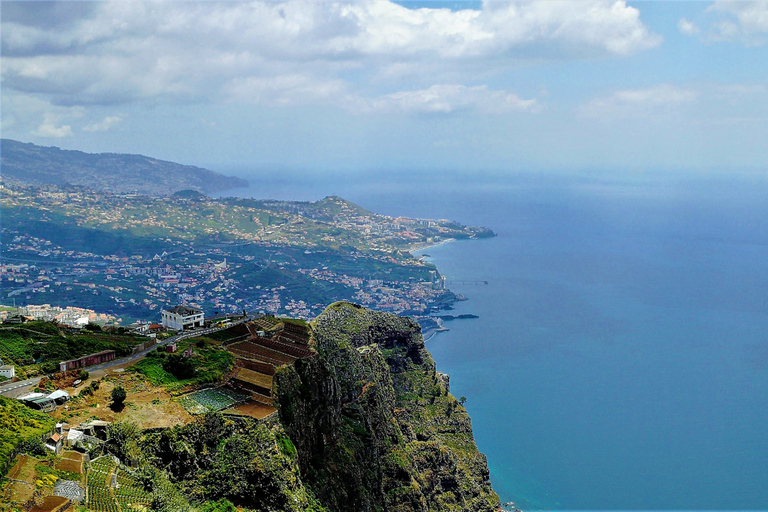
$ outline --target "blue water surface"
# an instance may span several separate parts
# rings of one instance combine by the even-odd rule
[[[425,250],[449,281],[487,280],[489,285],[451,285],[451,289],[470,298],[456,306],[455,313],[476,313],[481,319],[451,321],[450,330],[427,342],[440,370],[450,373],[453,395],[466,397],[478,446],[487,455],[493,484],[503,501],[513,501],[521,509],[601,510],[768,510],[768,185],[762,177],[675,175],[623,175],[617,174],[569,176],[514,175],[506,177],[431,176],[419,179],[391,180],[385,174],[353,180],[308,180],[255,188],[252,195],[314,200],[335,193],[380,213],[449,219],[484,225],[499,233],[495,239],[449,243]]]

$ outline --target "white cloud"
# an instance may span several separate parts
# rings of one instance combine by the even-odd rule
[[[55,121],[53,117],[46,116],[45,121],[35,130],[31,132],[33,136],[43,138],[61,138],[71,136],[73,135],[72,129],[70,125],[55,126]]]
[[[767,108],[768,88],[759,84],[730,84],[704,83],[687,87],[665,84],[644,88],[621,90],[593,99],[580,107],[578,112],[584,116],[605,119],[616,119],[678,116],[684,109],[688,109],[686,118],[708,117],[708,123],[719,123],[723,119],[738,119],[756,116]]]
[[[528,60],[601,58],[626,55],[659,45],[662,37],[651,33],[639,19],[639,11],[622,0],[584,0],[579,2],[552,0],[485,2],[480,9],[407,8],[386,0],[364,0],[357,2],[303,0],[265,1],[241,2],[93,2],[55,26],[46,12],[57,4],[19,3],[4,11],[2,29],[4,89],[43,95],[56,105],[123,104],[133,102],[209,102],[223,99],[271,104],[291,104],[339,102],[346,96],[375,98],[384,92],[407,91],[436,83],[477,84],[478,78],[488,76]],[[406,74],[412,83],[403,84],[401,78]]]
[[[486,113],[495,113],[499,114],[520,111],[536,112],[540,110],[540,106],[535,99],[523,100],[513,93],[499,90],[488,90],[486,86],[469,87],[455,84],[435,85],[423,90],[406,91],[394,93],[380,97],[366,104],[365,107],[373,111],[384,112],[427,113],[449,113],[459,110],[474,110]]]
[[[739,41],[749,46],[756,46],[768,43],[768,2],[763,0],[743,1],[730,1],[718,0],[708,8],[707,12],[718,16],[718,20],[712,23],[709,34],[709,38],[716,41]]]
[[[276,76],[236,78],[224,87],[224,91],[229,100],[272,105],[300,105],[312,103],[335,103],[344,96],[346,83],[340,80],[318,80],[306,75],[294,74]]]
[[[699,33],[700,31],[699,27],[692,21],[690,21],[682,17],[679,21],[677,26],[680,32],[685,35],[694,35]]]
[[[100,122],[95,123],[87,125],[83,127],[83,131],[90,132],[97,132],[106,131],[116,124],[123,120],[120,116],[107,116]]]
[[[626,117],[642,117],[669,113],[671,109],[694,102],[699,98],[700,93],[693,89],[683,88],[668,84],[662,84],[651,87],[635,89],[620,90],[606,96],[593,99],[580,108],[580,113],[590,117],[603,117],[607,118]]]
[[[79,119],[83,118],[86,112],[84,108],[79,106],[69,107],[52,105],[46,100],[35,95],[29,95],[3,89],[2,94],[2,129],[11,131],[17,134],[30,134],[36,137],[47,138],[59,138],[71,135],[72,128]]]

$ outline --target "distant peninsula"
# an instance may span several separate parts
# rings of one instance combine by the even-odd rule
[[[169,195],[182,190],[193,191],[205,194],[248,186],[248,181],[239,177],[227,176],[204,168],[165,161],[141,155],[109,153],[92,154],[74,150],[63,150],[57,147],[47,147],[6,139],[0,139],[0,153],[3,179],[7,182],[38,186],[52,185],[63,186],[70,185],[83,186],[98,191],[108,191],[114,193],[136,193],[153,196]]]

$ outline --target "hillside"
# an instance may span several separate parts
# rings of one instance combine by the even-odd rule
[[[243,179],[224,175],[207,169],[160,160],[141,155],[106,153],[94,154],[24,143],[9,139],[2,139],[0,150],[3,180],[32,185],[71,185],[84,186],[99,191],[118,193],[138,193],[157,196],[170,194],[182,190],[191,190],[206,193],[247,186],[248,182]]]
[[[136,371],[118,372],[104,377],[51,416],[74,425],[92,418],[112,422],[104,449],[94,447],[91,458],[108,451],[124,462],[135,461],[134,470],[120,466],[119,472],[133,477],[133,488],[153,510],[164,512],[234,510],[232,503],[245,512],[387,512],[498,512],[499,500],[491,486],[485,457],[476,447],[467,410],[450,394],[447,379],[438,372],[414,320],[342,302],[331,305],[309,326],[309,348],[300,359],[274,365],[272,414],[266,416],[247,414],[210,403],[209,412],[192,410],[190,400],[199,393],[218,391],[229,396],[244,392],[241,384],[208,387],[223,376],[179,382],[163,371],[172,358],[161,352],[135,365]],[[54,419],[0,397],[0,470],[7,471],[17,443],[49,429]],[[103,489],[103,473],[114,472],[117,463],[108,458],[111,470],[92,463],[83,482],[90,490],[85,505],[91,510],[105,510],[105,503],[120,503],[121,493]],[[231,354],[214,339],[189,339],[187,347],[194,347],[193,363],[200,376],[213,359],[221,359],[228,369]],[[111,391],[119,384],[127,391],[126,408],[106,407]],[[282,341],[284,347],[296,342],[294,328]],[[15,505],[28,504],[28,496],[20,497]],[[189,388],[203,384],[203,388],[189,395]],[[244,368],[242,360],[234,368]]]

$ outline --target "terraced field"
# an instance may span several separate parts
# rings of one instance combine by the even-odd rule
[[[247,397],[225,388],[212,388],[202,390],[180,398],[179,401],[191,414],[202,414],[206,412],[223,410],[234,406],[247,400]]]
[[[119,465],[109,456],[104,456],[92,461],[86,479],[86,505],[88,509],[97,512],[126,512],[148,507],[151,503],[151,495],[145,491],[139,482],[129,473],[127,469]],[[112,488],[111,483],[113,475],[116,475],[117,486]]]

